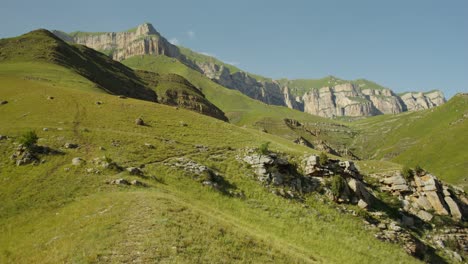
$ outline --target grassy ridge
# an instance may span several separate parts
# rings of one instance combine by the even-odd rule
[[[453,184],[461,184],[466,190],[467,186],[465,179],[468,165],[468,154],[462,146],[468,145],[468,140],[466,136],[468,129],[468,123],[465,116],[468,112],[468,97],[464,95],[457,95],[445,104],[434,109],[391,116],[390,115],[374,117],[358,121],[353,126],[360,131],[353,145],[363,158],[383,159],[390,160],[411,166],[419,165],[434,173],[442,179]]]

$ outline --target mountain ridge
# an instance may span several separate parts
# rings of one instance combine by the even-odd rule
[[[119,61],[131,57],[141,55],[165,55],[179,60],[223,86],[240,91],[250,97],[268,104],[284,106],[320,116],[331,117],[350,116],[354,117],[384,114],[392,114],[431,108],[444,103],[445,98],[442,92],[436,91],[428,95],[423,93],[402,98],[389,89],[367,80],[361,79],[350,81],[343,80],[333,77],[319,87],[307,85],[290,89],[287,84],[295,84],[298,80],[274,80],[251,74],[240,70],[236,67],[221,62],[216,58],[197,53],[185,48],[180,48],[170,43],[149,23],[144,23],[131,30],[120,32],[73,32],[68,34],[54,29],[53,33],[66,41],[88,46],[102,52]],[[375,92],[383,88],[384,92]],[[310,83],[315,80],[305,80]],[[348,84],[345,86],[338,86],[341,84]]]

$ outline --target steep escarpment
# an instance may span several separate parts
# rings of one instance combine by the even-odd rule
[[[56,35],[66,41],[84,45],[102,52],[119,61],[135,56],[144,55],[165,55],[176,59],[206,76],[224,87],[237,90],[254,99],[273,105],[285,106],[312,114],[325,117],[346,116],[371,116],[383,114],[396,114],[401,112],[428,109],[444,103],[445,99],[442,93],[438,91],[426,93],[407,93],[399,96],[389,89],[367,80],[362,79],[351,81],[344,80],[331,76],[317,80],[311,79],[289,80],[285,79],[275,80],[244,72],[232,65],[224,63],[213,57],[198,53],[185,48],[174,46],[158,33],[151,24],[145,23],[133,29],[123,32],[102,32],[92,33],[82,32],[66,33],[59,31],[53,31]]]
[[[115,60],[119,61],[132,56],[149,54],[156,55],[166,55],[172,57],[178,57],[180,54],[178,48],[172,45],[156,31],[152,25],[148,23],[145,23],[126,32],[106,32],[98,33],[76,32],[68,34],[55,30],[52,32],[64,40],[73,43],[84,45],[107,54]]]

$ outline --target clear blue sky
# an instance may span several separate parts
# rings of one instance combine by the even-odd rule
[[[196,0],[181,1],[177,0],[118,1],[100,0],[61,1],[43,0],[2,0],[0,11],[0,38],[15,36],[37,28],[58,29],[65,31],[121,31],[149,21],[166,37],[196,51],[212,54],[224,61],[234,63],[243,70],[273,78],[318,78],[331,75],[347,79],[367,78],[397,91],[442,89],[448,98],[458,92],[468,92],[468,0],[398,0],[388,1],[368,0],[286,1],[238,0],[234,1]]]

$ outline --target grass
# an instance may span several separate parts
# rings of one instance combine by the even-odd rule
[[[359,218],[340,214],[333,207],[311,198],[307,199],[308,209],[297,203],[271,194],[251,178],[252,171],[236,159],[237,149],[256,146],[265,141],[271,141],[270,150],[300,155],[309,150],[279,137],[236,126],[185,110],[133,99],[120,99],[114,96],[81,89],[71,89],[51,83],[0,75],[0,97],[11,102],[0,108],[0,133],[11,137],[11,141],[0,141],[1,180],[0,193],[0,232],[0,262],[26,263],[87,262],[128,262],[132,261],[201,262],[281,262],[297,263],[314,262],[332,263],[343,262],[354,263],[371,262],[393,263],[399,261],[416,262],[398,246],[378,241],[363,227]],[[245,193],[245,199],[232,198],[206,188],[178,169],[165,165],[171,157],[186,157],[216,169],[229,182]],[[27,129],[38,130],[39,144],[64,151],[64,155],[40,157],[47,162],[37,166],[15,167],[8,159],[14,149],[13,142]],[[118,178],[136,178],[125,173],[105,171],[100,174],[86,173],[92,159],[105,155],[123,166],[144,166],[145,174],[156,178],[138,179],[148,184],[149,188],[121,187],[104,184],[108,180]],[[71,167],[71,158],[78,156],[89,162],[82,167]],[[62,144],[70,141],[78,143],[81,147],[74,150],[62,149]],[[149,126],[135,126],[132,120],[141,115]],[[54,95],[55,100],[48,100],[42,95],[45,90]],[[197,151],[196,144],[202,144],[209,149],[205,152]],[[143,143],[151,143],[156,149],[148,150]],[[91,103],[98,100],[103,101],[102,106]],[[185,122],[188,126],[179,126],[180,121]]]
[[[353,144],[360,156],[365,158],[390,160],[413,168],[418,164],[447,182],[460,185],[466,190],[467,186],[465,179],[468,154],[461,146],[468,144],[468,139],[465,135],[468,130],[468,124],[464,116],[468,111],[468,99],[466,95],[457,95],[445,104],[436,108],[418,112],[407,113],[396,115],[387,115],[370,118],[354,122],[352,127],[359,132]]]

